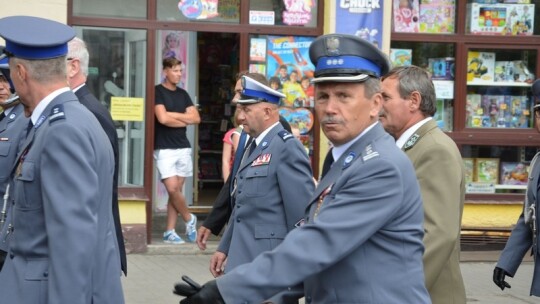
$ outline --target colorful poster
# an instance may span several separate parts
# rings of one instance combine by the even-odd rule
[[[310,107],[313,103],[313,86],[309,81],[313,76],[314,66],[309,60],[309,47],[314,38],[312,37],[288,36],[268,36],[267,47],[267,77],[271,84],[275,84],[274,88],[283,92],[286,96],[282,105],[290,107]]]
[[[250,64],[249,67],[249,73],[258,73],[264,75],[266,74],[266,66],[263,64]]]
[[[336,24],[336,32],[346,34],[356,35],[371,42],[375,45],[380,48],[382,47],[383,10],[383,1],[336,1],[337,5],[336,14],[336,20],[340,20]]]
[[[250,47],[250,60],[253,61],[265,61],[266,49],[266,39],[262,38],[251,38]]]
[[[316,1],[314,0],[284,0],[285,8],[282,15],[283,23],[289,25],[304,25],[308,24],[311,20],[312,16],[312,7],[315,7]]]
[[[185,88],[188,73],[186,64],[185,64],[187,57],[187,53],[188,33],[180,31],[160,31],[161,35],[161,59],[170,57],[174,57],[182,62],[182,67],[183,71],[182,73],[181,80],[178,86],[182,88]],[[162,72],[161,79],[162,80],[164,79],[164,75]],[[161,61],[158,65],[161,66]]]
[[[218,16],[218,0],[183,0],[178,3],[178,8],[186,18],[191,19],[210,19]]]

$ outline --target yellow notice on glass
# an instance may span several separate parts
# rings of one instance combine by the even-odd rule
[[[143,121],[144,117],[144,98],[124,97],[111,97],[111,115],[113,120],[122,121]]]

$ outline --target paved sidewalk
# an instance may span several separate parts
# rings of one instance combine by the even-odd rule
[[[181,298],[172,294],[173,283],[180,281],[181,274],[187,274],[198,282],[203,283],[212,278],[208,270],[208,265],[210,258],[216,247],[216,242],[211,242],[208,249],[204,252],[199,251],[195,244],[169,245],[162,245],[157,243],[150,246],[148,253],[144,254],[128,254],[128,277],[123,277],[122,281],[127,304],[167,304],[178,303]],[[463,252],[461,265],[467,292],[467,303],[480,304],[509,304],[540,303],[540,298],[529,296],[530,285],[532,278],[533,265],[528,257],[521,266],[515,278],[508,278],[512,288],[503,292],[492,283],[492,271],[499,254],[499,251],[475,251],[473,252]]]

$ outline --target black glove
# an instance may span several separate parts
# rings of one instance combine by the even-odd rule
[[[493,280],[496,285],[503,290],[506,288],[511,288],[511,285],[505,281],[505,277],[508,275],[509,275],[506,271],[498,267],[495,267],[494,269],[493,276]]]
[[[174,287],[173,293],[182,296],[187,297],[191,296],[195,294],[199,291],[201,290],[201,286],[189,277],[185,275],[184,274],[181,278],[186,283],[176,283]]]
[[[181,304],[210,304],[208,303],[217,304],[226,304],[220,293],[215,280],[211,280],[202,286],[198,291],[191,295],[187,295],[187,297],[179,302]],[[175,284],[175,293],[177,294],[186,290],[186,284],[182,283]],[[192,285],[189,282],[188,285]],[[191,290],[195,290],[192,287]],[[185,294],[179,294],[184,295]]]

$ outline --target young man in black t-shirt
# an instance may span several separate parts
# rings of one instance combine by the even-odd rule
[[[182,62],[173,57],[163,59],[164,82],[155,87],[155,113],[156,117],[155,128],[154,159],[162,181],[169,195],[167,209],[167,226],[163,237],[164,243],[181,244],[185,241],[174,231],[179,213],[186,224],[186,236],[189,242],[194,242],[198,236],[196,226],[197,220],[196,216],[190,213],[182,191],[185,178],[193,175],[193,169],[190,144],[186,135],[186,129],[188,125],[201,123],[198,111],[187,92],[176,85],[181,81]]]

